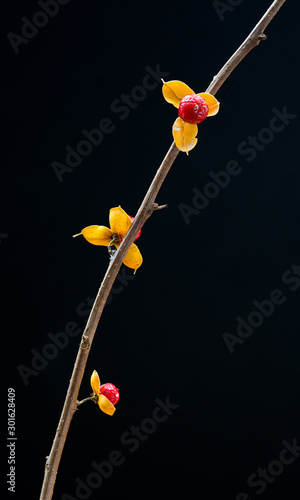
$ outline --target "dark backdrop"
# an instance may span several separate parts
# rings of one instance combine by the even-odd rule
[[[235,500],[297,500],[300,494],[299,319],[300,268],[299,201],[299,51],[298,32],[299,4],[288,0],[266,30],[268,38],[249,54],[219,90],[220,114],[199,126],[199,144],[188,156],[180,152],[156,200],[169,207],[151,216],[137,242],[145,261],[134,277],[131,270],[123,266],[105,309],[94,341],[80,391],[80,399],[90,395],[89,376],[95,368],[103,381],[115,383],[121,394],[115,415],[111,419],[90,402],[82,406],[72,421],[55,488],[54,499],[123,499],[184,497]],[[107,250],[70,237],[89,224],[108,224],[109,208],[120,205],[134,216],[159,165],[172,142],[171,129],[177,110],[163,100],[159,78],[183,80],[197,92],[204,91],[213,77],[251,31],[270,4],[269,0],[134,3],[82,2],[71,0],[58,3],[29,1],[4,2],[1,7],[2,63],[2,145],[1,204],[2,356],[6,370],[5,387],[15,390],[17,446],[6,449],[9,457],[16,456],[16,498],[38,499],[46,457],[49,453],[91,301],[97,292],[108,263]],[[80,142],[87,139],[83,132],[99,128],[100,121],[105,134],[94,134],[94,144]],[[66,164],[66,153],[79,149],[81,156],[70,155]]]

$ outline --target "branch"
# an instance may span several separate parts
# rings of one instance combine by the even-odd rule
[[[270,7],[242,44],[213,79],[206,91],[207,92],[213,95],[217,92],[224,82],[235,68],[248,53],[262,41],[268,37],[263,32],[285,2],[285,0],[277,0],[272,3]]]
[[[173,142],[157,172],[127,234],[110,262],[107,270],[98,292],[80,342],[78,352],[62,412],[50,454],[46,461],[44,480],[39,500],[51,500],[55,483],[58,468],[68,431],[73,415],[77,408],[77,398],[89,353],[101,315],[113,284],[116,278],[124,258],[139,231],[154,211],[161,208],[155,202],[156,197],[169,171],[179,152],[174,142]],[[216,93],[234,69],[242,60],[260,41],[265,40],[266,36],[263,32],[286,0],[275,0],[246,39],[214,78],[206,91],[212,95]]]

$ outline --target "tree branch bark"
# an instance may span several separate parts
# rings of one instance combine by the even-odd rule
[[[64,404],[56,433],[49,456],[46,461],[44,479],[40,496],[40,500],[51,500],[56,479],[57,472],[68,431],[73,415],[76,410],[78,394],[90,350],[98,324],[111,289],[116,278],[125,256],[135,237],[146,221],[159,206],[154,201],[167,175],[179,152],[174,142],[173,142],[161,164],[142,202],[129,231],[114,256],[109,265],[98,292],[82,336]],[[262,33],[286,0],[275,0],[242,44],[216,75],[206,91],[214,96],[219,89],[234,69],[251,50],[267,37]]]

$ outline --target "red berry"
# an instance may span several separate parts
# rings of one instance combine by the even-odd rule
[[[119,391],[113,384],[109,383],[105,383],[100,386],[100,390],[99,393],[102,394],[114,405],[119,401]]]
[[[192,124],[198,124],[202,122],[207,116],[209,111],[208,105],[206,103],[205,99],[200,96],[194,94],[192,95],[186,95],[181,101],[179,105],[179,116],[184,122]]]
[[[134,240],[135,241],[139,238],[141,234],[141,230],[140,229],[137,235]],[[134,217],[133,217],[129,215],[129,217],[131,220],[132,222],[134,219]]]

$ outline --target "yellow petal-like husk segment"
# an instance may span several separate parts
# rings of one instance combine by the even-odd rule
[[[132,222],[131,220],[125,211],[120,206],[111,209],[109,215],[109,220],[112,233],[115,234],[121,235],[122,239],[126,235],[128,231],[131,226]]]
[[[175,143],[177,147],[180,151],[187,153],[196,146],[197,142],[196,136],[198,131],[198,128],[196,124],[190,124],[185,122],[179,117],[174,122],[172,130]]]
[[[115,411],[115,407],[114,406],[103,394],[99,394],[98,401],[99,408],[105,413],[111,416],[113,415]]]
[[[203,98],[204,98],[209,108],[209,111],[207,116],[213,116],[217,114],[218,113],[220,104],[215,97],[208,93],[199,93],[198,95]]]
[[[164,82],[163,80],[163,85],[162,89],[163,95],[166,101],[172,104],[177,108],[178,108],[181,100],[187,95],[194,94],[194,91],[184,83],[180,81],[172,80],[174,81]]]
[[[143,260],[143,259],[141,254],[136,244],[133,243],[130,247],[128,252],[125,257],[123,261],[123,264],[132,269],[134,269],[134,275],[136,271],[142,264]]]
[[[94,393],[98,395],[99,395],[100,387],[100,379],[98,374],[96,370],[94,370],[91,376],[91,377],[90,381],[93,392]]]
[[[94,245],[108,246],[111,240],[112,232],[110,229],[104,226],[103,226],[92,225],[85,228],[81,231],[81,233],[88,242]]]
[[[143,259],[141,254],[136,244],[133,243],[130,247],[123,261],[123,264],[132,269],[134,269],[134,275],[136,271],[142,264],[143,260]],[[121,245],[115,243],[115,247],[117,248]]]

